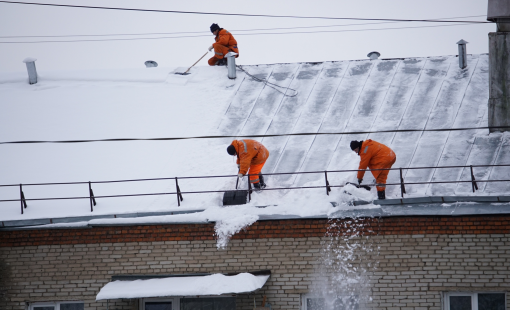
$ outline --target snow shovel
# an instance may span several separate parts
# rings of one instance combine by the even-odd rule
[[[224,206],[229,205],[239,205],[246,204],[247,202],[248,190],[237,190],[239,181],[239,177],[238,176],[236,183],[236,190],[234,191],[227,191],[224,193],[223,200],[223,204]]]
[[[186,75],[191,74],[187,72],[194,66],[202,59],[206,56],[208,52],[206,52],[202,57],[191,66],[184,72],[183,73],[177,72],[175,72],[175,74],[182,75]]]
[[[346,182],[346,185],[352,185],[356,187],[357,188],[363,188],[367,190],[368,191],[372,190],[371,189],[371,187],[367,185],[363,185],[350,182]]]

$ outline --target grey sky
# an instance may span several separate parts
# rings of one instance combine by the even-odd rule
[[[118,34],[202,31],[209,37],[170,39],[69,43],[0,44],[0,71],[26,71],[22,60],[26,57],[36,57],[38,71],[110,68],[131,68],[142,67],[145,60],[154,60],[164,67],[188,67],[204,54],[214,38],[208,31],[210,24],[214,22],[233,33],[239,43],[240,55],[237,63],[244,64],[284,63],[310,61],[327,61],[365,58],[368,52],[376,50],[385,58],[457,55],[457,41],[463,39],[469,42],[467,49],[469,54],[488,53],[487,33],[495,30],[495,24],[471,25],[393,30],[274,35],[243,35],[241,30],[283,27],[298,27],[363,23],[367,22],[302,19],[195,15],[48,7],[0,3],[0,36]],[[266,0],[226,2],[189,0],[181,1],[146,0],[142,1],[127,0],[89,1],[31,1],[33,2],[171,10],[257,14],[344,17],[417,19],[442,18],[465,16],[487,15],[487,0],[401,0],[329,1],[325,0],[305,1],[272,1]],[[436,24],[414,22],[291,30],[296,31],[341,30],[426,26]],[[160,37],[165,35],[140,36],[53,38],[28,38],[22,39],[0,38],[0,42],[151,37]],[[208,55],[197,65],[207,65]],[[471,20],[485,20],[484,16],[467,18]],[[266,33],[271,31],[254,31]]]

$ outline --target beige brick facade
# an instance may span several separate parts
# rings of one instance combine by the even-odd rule
[[[101,243],[62,245],[0,247],[0,263],[11,269],[7,284],[7,301],[1,308],[8,310],[24,310],[27,302],[46,301],[80,300],[85,302],[85,309],[106,309],[106,302],[95,302],[95,297],[101,287],[110,281],[113,274],[174,274],[206,272],[211,273],[237,272],[269,269],[273,274],[261,290],[251,294],[237,295],[237,309],[253,309],[253,297],[259,305],[264,294],[273,309],[300,309],[301,294],[310,292],[318,275],[317,271],[321,260],[321,243],[328,242],[324,237],[233,239],[226,250],[217,250],[215,240],[134,242],[124,243]],[[369,306],[376,309],[441,309],[441,292],[452,291],[478,291],[505,292],[510,289],[510,233],[504,234],[470,234],[376,235],[368,237],[380,248],[363,259],[378,261],[378,267],[371,276],[373,302]],[[108,309],[137,309],[138,300],[111,300]]]

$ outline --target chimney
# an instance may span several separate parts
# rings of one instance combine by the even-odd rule
[[[379,58],[380,57],[380,53],[376,51],[373,51],[369,53],[368,52],[367,57],[368,57],[372,60],[375,60]]]
[[[466,45],[468,42],[462,39],[461,40],[457,42],[458,46],[459,68],[463,69],[467,67],[467,56]]]
[[[506,0],[488,0],[488,9],[487,20],[492,21],[497,23],[497,32],[489,32],[489,83],[488,122],[488,127],[510,126],[510,58],[507,56],[510,55],[510,1]],[[490,128],[489,132],[502,131],[510,131],[510,128]]]
[[[507,0],[488,0],[488,6],[487,21],[497,22],[497,32],[510,32],[510,2]]]
[[[28,73],[29,79],[29,84],[36,84],[37,82],[37,74],[35,65],[35,61],[38,59],[28,57],[30,58],[25,58],[23,61],[26,65]]]

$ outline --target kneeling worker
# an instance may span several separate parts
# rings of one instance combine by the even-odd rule
[[[269,155],[269,151],[259,142],[251,139],[244,139],[242,140],[233,140],[231,144],[227,148],[228,155],[237,155],[237,163],[239,170],[238,178],[241,178],[249,172],[250,176],[250,180],[256,191],[266,187],[263,177],[260,173]]]
[[[350,146],[352,150],[358,154],[361,158],[358,170],[373,169],[378,169],[391,168],[396,160],[396,155],[390,148],[385,145],[369,139],[365,141],[351,141]],[[371,171],[376,180],[377,186],[378,199],[385,199],[385,186],[389,170],[377,170],[375,171]],[[358,171],[357,177],[358,179],[358,183],[361,184],[365,171]]]
[[[216,43],[212,44],[209,48],[209,52],[214,49],[215,56],[211,57],[208,61],[210,66],[219,65],[227,65],[227,61],[225,56],[228,52],[232,51],[239,54],[239,51],[237,46],[237,42],[231,33],[224,29],[219,27],[218,24],[213,23],[210,27],[211,32],[216,36],[215,39]],[[238,58],[238,54],[234,57]]]

